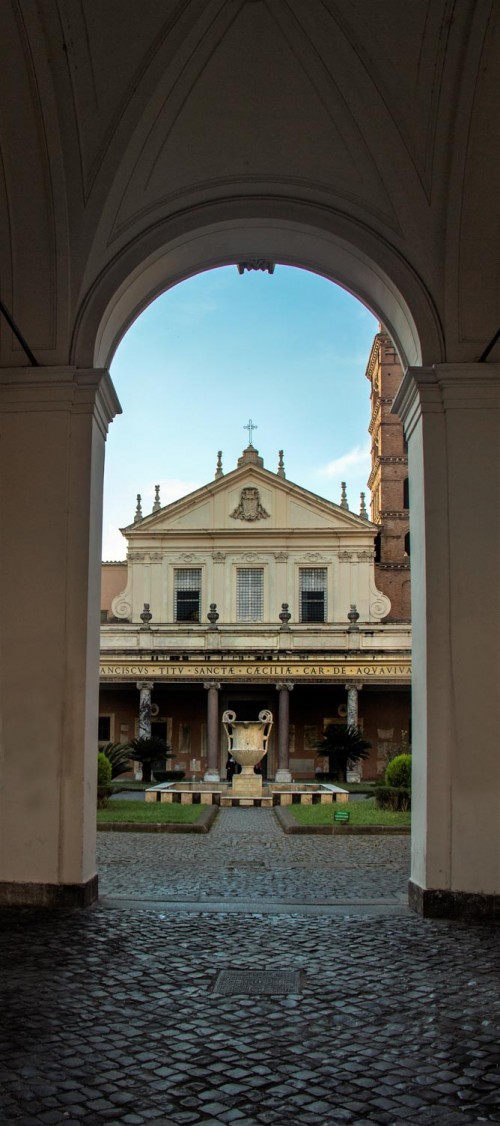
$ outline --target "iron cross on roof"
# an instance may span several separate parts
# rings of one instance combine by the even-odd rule
[[[248,424],[246,424],[243,428],[249,430],[249,446],[253,446],[252,437],[252,431],[259,427],[253,423],[252,419],[250,419]]]

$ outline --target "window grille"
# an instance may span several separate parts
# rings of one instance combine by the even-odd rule
[[[201,610],[201,569],[196,568],[175,569],[174,588],[175,621],[199,621]]]
[[[263,615],[263,598],[264,576],[263,568],[237,568],[237,621],[262,621]]]
[[[300,621],[305,622],[324,622],[326,618],[327,602],[326,596],[327,592],[327,568],[299,568],[300,609]]]

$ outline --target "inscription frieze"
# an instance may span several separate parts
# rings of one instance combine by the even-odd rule
[[[264,663],[253,661],[202,661],[171,662],[162,654],[153,654],[150,658],[139,661],[132,661],[118,658],[100,661],[100,674],[102,679],[135,679],[145,677],[156,681],[163,680],[180,681],[217,679],[222,680],[273,680],[280,681],[284,678],[300,680],[347,680],[352,679],[409,681],[411,676],[411,664],[407,661],[396,662],[386,659],[355,661],[351,659],[332,662],[321,661],[287,662],[278,660]]]

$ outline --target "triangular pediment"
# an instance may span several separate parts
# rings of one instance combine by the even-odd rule
[[[257,465],[245,464],[122,530],[127,539],[143,543],[150,538],[152,542],[177,534],[208,532],[213,536],[219,534],[239,536],[254,532],[265,536],[269,533],[318,531],[357,536],[377,533],[377,528],[367,520],[332,502],[315,494],[284,478]]]

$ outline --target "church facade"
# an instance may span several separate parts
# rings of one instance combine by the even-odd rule
[[[349,510],[344,488],[339,505],[316,495],[287,480],[281,450],[276,472],[269,470],[250,441],[234,469],[224,474],[219,453],[214,480],[187,496],[162,508],[158,493],[151,514],[143,516],[139,503],[134,522],[122,530],[128,546],[127,563],[103,564],[99,738],[125,742],[141,733],[140,714],[171,745],[175,766],[190,778],[214,780],[225,776],[226,749],[221,720],[224,709],[234,710],[240,719],[255,718],[264,707],[276,718],[264,768],[269,778],[311,780],[327,765],[315,746],[328,722],[359,723],[373,747],[362,767],[363,778],[372,779],[383,773],[388,750],[410,739],[411,622],[391,614],[391,602],[376,580],[374,547],[380,528],[369,520],[362,495],[359,515]]]

